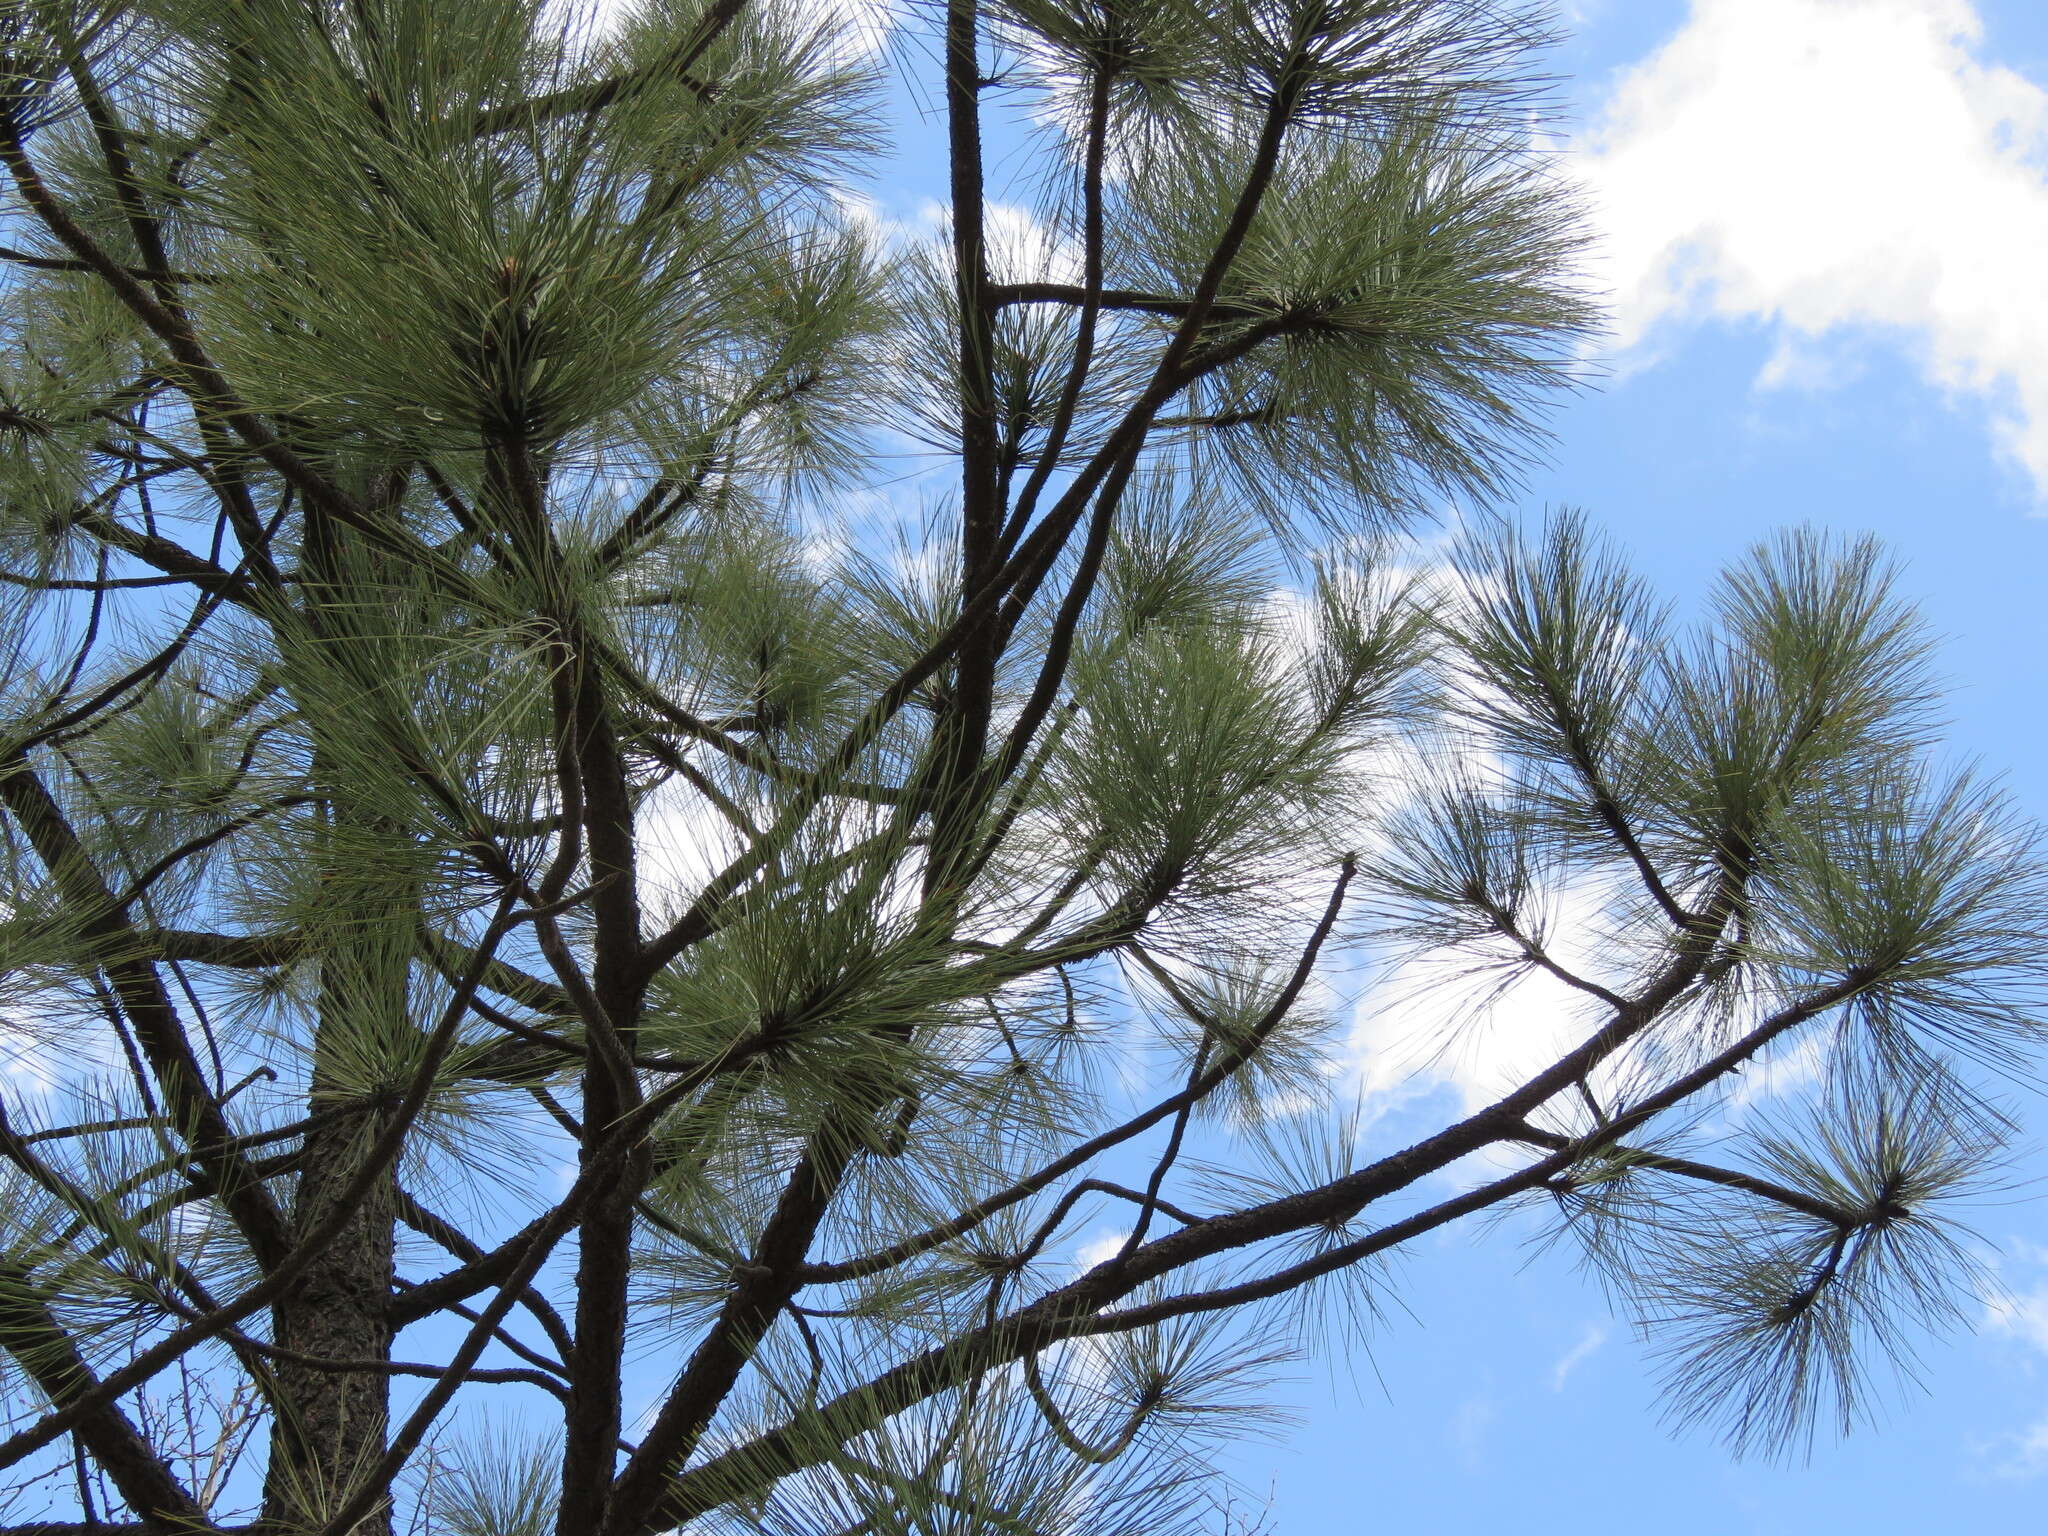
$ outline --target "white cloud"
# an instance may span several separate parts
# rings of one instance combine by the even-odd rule
[[[2048,1279],[2027,1289],[2011,1286],[1993,1292],[1987,1299],[1983,1327],[1989,1332],[2011,1337],[2043,1355],[2048,1355]],[[2002,1478],[2031,1479],[2048,1470],[2048,1416],[2016,1432],[1997,1436],[1979,1448],[1989,1461],[1991,1471]],[[2048,1249],[2023,1239],[2012,1239],[2005,1245],[2008,1258],[2034,1270],[2048,1269]]]
[[[2017,1434],[2006,1437],[1991,1448],[2000,1455],[1992,1470],[1999,1476],[2018,1480],[2031,1479],[2048,1469],[2048,1419],[2043,1419]]]
[[[2016,1337],[2048,1355],[2048,1283],[2028,1291],[2008,1293],[1996,1296],[1988,1303],[1988,1326],[1994,1331]]]
[[[1662,48],[1621,77],[1581,145],[1580,165],[1605,240],[1596,275],[1613,287],[1618,344],[1640,357],[1669,323],[1701,319],[1759,323],[1775,331],[1778,349],[1759,386],[1824,386],[1837,366],[1823,345],[1877,333],[1904,346],[1931,383],[1988,410],[1997,440],[2048,500],[2048,90],[1982,56],[1983,24],[1971,0],[1695,0],[1688,20]]]
[[[643,804],[638,821],[637,855],[651,921],[663,927],[678,919],[704,889],[745,847],[741,836],[709,799],[678,779],[654,789]]]
[[[1609,1337],[1609,1328],[1603,1323],[1589,1323],[1585,1327],[1579,1339],[1555,1364],[1552,1371],[1551,1383],[1553,1391],[1561,1392],[1574,1371],[1603,1346]]]
[[[2048,1248],[2021,1238],[2011,1238],[2003,1245],[2006,1260],[2041,1274],[2040,1283],[2025,1289],[2015,1285],[2002,1286],[1987,1298],[1985,1326],[1991,1331],[2016,1337],[2044,1355],[2048,1355]]]
[[[831,15],[844,29],[842,47],[856,57],[870,57],[882,51],[897,20],[897,7],[892,0],[811,0],[818,12]]]
[[[991,275],[999,282],[1055,281],[1078,282],[1084,265],[1081,247],[1071,238],[1062,237],[1025,206],[989,200],[983,213]],[[950,205],[927,199],[920,207],[916,223],[894,223],[877,211],[869,215],[869,227],[883,234],[897,249],[949,240]]]
[[[1461,1460],[1469,1468],[1477,1469],[1481,1464],[1489,1433],[1500,1416],[1498,1405],[1490,1395],[1482,1393],[1468,1398],[1458,1407],[1450,1427],[1449,1437]]]
[[[1530,970],[1499,992],[1500,972],[1472,970],[1468,955],[1426,955],[1403,962],[1361,1001],[1342,1058],[1343,1069],[1355,1080],[1368,1119],[1445,1088],[1454,1091],[1469,1114],[1580,1044],[1590,1030],[1589,997],[1546,972]],[[1587,979],[1606,980],[1597,962],[1607,928],[1598,899],[1590,893],[1568,892],[1556,898],[1541,930],[1547,933],[1550,953],[1561,966]]]
[[[1089,1270],[1118,1256],[1131,1233],[1129,1228],[1117,1228],[1102,1232],[1077,1246],[1074,1252],[1075,1261],[1082,1270]]]
[[[1798,1036],[1790,1046],[1767,1051],[1750,1061],[1735,1081],[1729,1096],[1729,1109],[1734,1114],[1771,1101],[1796,1095],[1823,1082],[1829,1064],[1830,1044],[1827,1035],[1811,1033]]]

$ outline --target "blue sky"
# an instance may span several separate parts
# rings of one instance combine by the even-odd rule
[[[1531,476],[1523,508],[1577,504],[1619,537],[1668,594],[1685,602],[1715,569],[1771,528],[1805,522],[1884,538],[1944,643],[1956,753],[2002,774],[2029,810],[2048,815],[2048,732],[2043,723],[2048,515],[2048,5],[2016,0],[1580,0],[1564,48],[1570,157],[1594,190],[1618,337],[1603,384],[1561,414],[1550,462]],[[2027,1188],[1976,1215],[2013,1297],[1973,1334],[1928,1345],[1920,1388],[1900,1393],[1879,1424],[1789,1467],[1734,1464],[1711,1439],[1668,1435],[1643,1351],[1562,1256],[1532,1256],[1510,1231],[1454,1233],[1407,1265],[1402,1291],[1415,1317],[1392,1319],[1349,1373],[1305,1369],[1291,1394],[1303,1420],[1279,1443],[1247,1448],[1235,1468],[1284,1536],[1373,1531],[1596,1533],[1648,1524],[1671,1536],[1776,1536],[2034,1528],[2048,1494],[2048,1205]],[[2048,1103],[2031,1096],[2016,1103],[2035,1143],[2048,1134]]]

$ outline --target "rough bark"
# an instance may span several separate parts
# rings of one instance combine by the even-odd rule
[[[321,1512],[340,1503],[357,1477],[375,1464],[385,1447],[389,1421],[389,1375],[377,1373],[343,1373],[311,1366],[287,1354],[276,1365],[282,1408],[272,1427],[264,1506],[264,1526],[304,1520],[318,1526]],[[286,1350],[328,1359],[388,1361],[391,1357],[390,1295],[393,1289],[396,1177],[388,1173],[340,1235],[308,1268],[297,1287],[273,1309],[276,1342]],[[381,1125],[380,1116],[344,1117],[308,1133],[306,1160],[292,1214],[296,1234],[304,1233],[330,1214]],[[339,1102],[340,1094],[321,1060],[318,1036],[311,1106],[316,1112]],[[389,1536],[389,1511],[381,1509],[358,1528],[358,1536]],[[320,1035],[329,1035],[336,1024],[323,1019]]]

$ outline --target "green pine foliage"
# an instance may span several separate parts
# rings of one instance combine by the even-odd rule
[[[1544,18],[1512,0],[916,0],[874,54],[855,25],[797,0],[639,0],[598,12],[536,0],[8,0],[0,6],[0,1089],[0,1528],[531,1536],[1164,1533],[1230,1523],[1206,1448],[1257,1426],[1266,1373],[1301,1350],[1345,1347],[1401,1305],[1392,1254],[1449,1222],[1498,1216],[1575,1242],[1669,1371],[1674,1416],[1771,1455],[1856,1415],[1873,1369],[1954,1320],[1980,1277],[1956,1204],[1993,1185],[2010,1130],[1984,1086],[2039,1052],[2044,891],[2034,832],[1984,779],[1940,764],[1928,641],[1879,549],[1796,531],[1733,568],[1689,628],[1579,516],[1497,517],[1591,333],[1573,199],[1530,145]],[[1537,973],[1577,999],[1567,1045],[1468,1115],[1402,1140],[1355,1099],[1343,1010],[1413,1010],[1458,1051],[1461,1020]],[[892,231],[859,192],[906,134],[943,141],[952,207],[942,226]],[[1800,1050],[1821,1086],[1766,1115],[1727,1109],[1745,1066]],[[1393,997],[1361,968],[1414,960],[1442,995]],[[1467,530],[1448,550],[1404,537],[1449,505]],[[932,113],[891,121],[892,77]]]

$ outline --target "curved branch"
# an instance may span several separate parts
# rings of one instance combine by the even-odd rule
[[[1104,1465],[1118,1458],[1130,1447],[1143,1425],[1147,1410],[1144,1405],[1134,1406],[1121,1429],[1109,1442],[1101,1446],[1092,1445],[1073,1429],[1042,1380],[1036,1352],[1023,1356],[1022,1368],[1027,1389],[1042,1417],[1060,1443],[1079,1459],[1091,1465]]]

